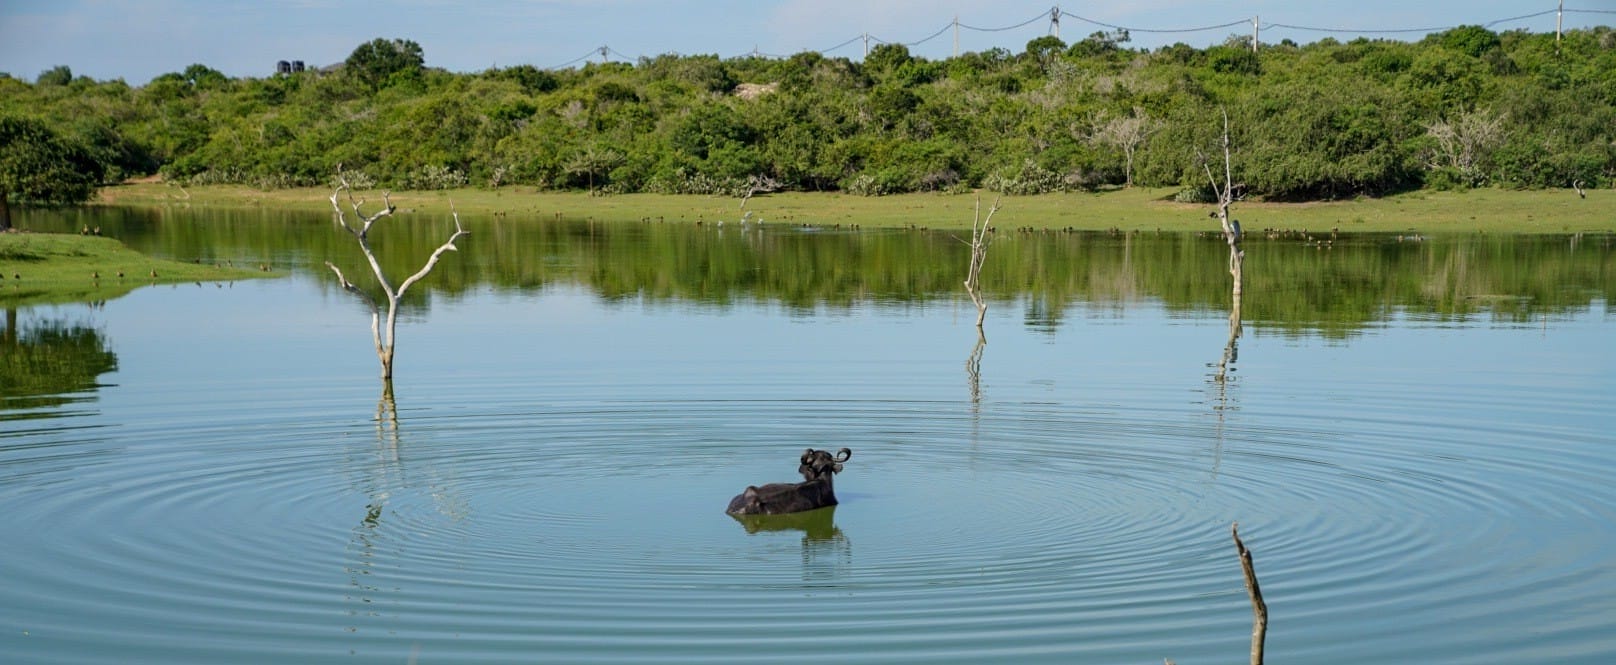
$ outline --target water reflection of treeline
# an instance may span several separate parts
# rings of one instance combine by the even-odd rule
[[[462,292],[485,285],[497,290],[534,290],[556,285],[584,285],[609,301],[690,302],[721,308],[740,302],[778,302],[792,308],[846,307],[868,301],[923,304],[960,295],[969,252],[958,232],[816,230],[775,223],[760,227],[640,223],[565,222],[483,218],[465,220],[474,234],[429,277],[429,290],[411,293],[409,307],[427,307],[433,294]],[[1447,320],[1483,316],[1516,323],[1581,309],[1616,292],[1612,235],[1461,235],[1432,238],[1386,234],[1346,235],[1336,238],[1267,237],[1253,232],[1246,241],[1244,318],[1256,326],[1341,335],[1400,311]],[[1224,310],[1229,302],[1226,246],[1213,234],[999,232],[990,248],[981,283],[999,306],[1023,301],[1028,325],[1054,328],[1070,308],[1157,299],[1172,311]],[[324,272],[323,261],[332,260],[360,284],[371,278],[351,238],[334,226],[327,214],[112,209],[42,215],[25,223],[68,230],[93,222],[138,250],[181,259],[272,263],[275,267]],[[418,269],[423,258],[448,237],[448,218],[402,215],[380,224],[370,237],[385,268],[396,280]]]
[[[58,318],[22,319],[16,309],[0,310],[0,421],[38,417],[44,417],[36,410],[56,407],[89,399],[86,394],[100,387],[100,376],[117,370],[117,359],[101,330],[91,325]]]

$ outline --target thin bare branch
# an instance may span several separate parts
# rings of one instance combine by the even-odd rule
[[[1238,531],[1238,523],[1232,523],[1231,531],[1240,561],[1246,588],[1252,604],[1254,617],[1250,659],[1251,665],[1262,665],[1266,631],[1268,620],[1268,610],[1262,595],[1254,567],[1252,556],[1240,538]]]
[[[397,290],[400,297],[410,286],[430,273],[445,252],[458,250],[455,244],[456,240],[464,236],[469,235],[469,231],[464,229],[451,200],[450,205],[454,222],[456,227],[455,231],[447,241],[435,250],[421,269],[403,282]]]
[[[350,282],[339,268],[328,260],[325,264],[337,275],[340,284],[345,290],[358,296],[366,303],[371,312],[371,329],[373,336],[373,340],[379,355],[383,350],[383,340],[381,336],[380,321],[380,310],[376,301],[367,293]]]
[[[339,203],[339,197],[347,187],[346,181],[339,178],[339,183],[337,187],[329,198],[335,213],[335,221],[351,234],[358,237],[359,231],[348,224],[346,217]]]
[[[340,269],[330,261],[326,261],[326,265],[339,277],[339,283],[344,289],[356,294],[366,301],[373,309],[376,309],[375,301],[365,292],[357,287],[348,280]]]
[[[382,217],[391,216],[397,208],[390,201],[390,191],[384,191],[382,195],[384,204],[382,209],[371,215],[365,215],[361,209],[366,199],[355,197],[351,185],[342,173],[340,163],[336,178],[338,184],[330,199],[338,215],[338,222],[352,234],[362,239],[366,237],[371,226]],[[339,197],[343,192],[347,192],[347,198],[351,208],[360,225],[357,230],[349,224],[338,201]]]

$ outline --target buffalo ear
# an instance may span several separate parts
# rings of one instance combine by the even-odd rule
[[[811,448],[807,448],[803,454],[800,459],[800,464],[809,464],[813,457],[816,451]]]

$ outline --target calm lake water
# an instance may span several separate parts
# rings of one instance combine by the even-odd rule
[[[1266,238],[1252,233],[1239,329],[1232,328],[1222,242],[1192,235],[1000,234],[982,278],[993,294],[981,347],[962,288],[966,248],[949,233],[483,220],[409,301],[399,331],[394,402],[383,401],[364,305],[335,286],[325,259],[362,275],[356,251],[325,215],[99,211],[25,216],[22,227],[71,229],[90,220],[141,251],[186,260],[273,265],[285,279],[143,287],[100,304],[7,306],[0,396],[0,661],[11,663],[505,663],[1114,663],[1246,661],[1252,615],[1228,528],[1239,521],[1270,609],[1269,662],[1612,663],[1616,653],[1616,314],[1616,241],[1611,236]],[[852,448],[831,513],[748,528],[722,512],[747,484],[792,480],[802,448]],[[392,273],[406,274],[445,236],[443,219],[403,217],[374,236]]]

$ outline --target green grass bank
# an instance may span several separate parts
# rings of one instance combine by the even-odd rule
[[[21,232],[0,233],[0,307],[111,300],[142,286],[159,284],[231,280],[273,276],[278,273],[246,268],[197,264],[155,259],[130,249],[115,239],[94,236]]]

